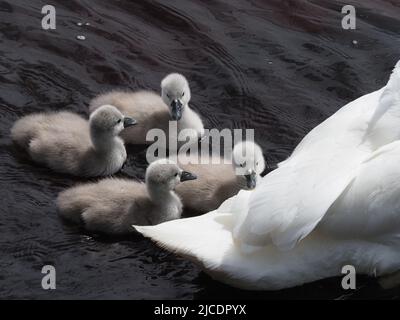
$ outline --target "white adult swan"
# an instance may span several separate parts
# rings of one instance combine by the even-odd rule
[[[270,290],[286,288],[328,277],[340,275],[342,267],[347,264],[353,265],[358,273],[380,276],[395,273],[400,270],[400,166],[400,131],[400,63],[398,63],[387,85],[382,89],[362,97],[348,104],[309,133],[295,150],[291,157],[263,179],[255,191],[242,191],[236,196],[228,200],[217,210],[202,216],[165,223],[154,227],[134,227],[142,234],[151,238],[167,249],[190,258],[201,265],[207,273],[219,280],[237,287],[248,289]]]

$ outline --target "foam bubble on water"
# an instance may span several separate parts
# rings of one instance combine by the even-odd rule
[[[85,23],[81,22],[77,22],[76,25],[80,27],[85,26],[89,26],[92,25],[88,22]]]
[[[79,40],[84,41],[82,40],[86,40],[86,37],[83,35],[78,35],[76,38]]]

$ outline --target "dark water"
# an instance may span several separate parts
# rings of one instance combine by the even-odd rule
[[[349,101],[384,85],[394,64],[400,57],[400,4],[398,0],[375,1],[345,1],[357,7],[357,31],[342,30],[340,10],[343,4],[335,0],[205,1],[70,1],[53,0],[57,13],[57,30],[45,31],[41,29],[41,8],[47,2],[27,0],[0,1],[0,298],[98,298],[161,299],[224,298],[400,298],[400,288],[384,292],[373,279],[358,278],[358,290],[350,293],[340,290],[340,279],[330,279],[281,292],[249,292],[233,289],[212,280],[191,263],[159,249],[149,241],[140,237],[112,240],[92,237],[79,230],[63,225],[56,213],[54,202],[57,193],[79,181],[36,166],[14,149],[9,138],[9,128],[18,117],[37,111],[66,109],[85,114],[88,101],[99,92],[112,88],[141,88],[159,90],[160,79],[170,71],[182,72],[190,80],[192,91],[192,106],[203,116],[207,128],[253,128],[270,164],[283,160],[307,132]],[[129,164],[120,175],[143,179],[145,166],[144,150],[130,147]],[[41,290],[41,267],[50,263],[57,268],[57,291]],[[89,22],[90,26],[77,27],[79,21]],[[76,35],[86,35],[86,41],[77,40]]]

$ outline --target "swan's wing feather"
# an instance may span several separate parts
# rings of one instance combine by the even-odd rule
[[[322,218],[331,205],[344,190],[353,177],[355,169],[365,155],[363,151],[355,152],[351,164],[346,157],[321,157],[310,158],[307,162],[303,160],[302,165],[290,166],[286,165],[276,170],[268,176],[250,198],[249,205],[249,212],[236,237],[241,241],[260,246],[271,242],[283,249],[289,249],[311,232]],[[256,243],[252,243],[256,237]],[[322,167],[320,162],[325,163]]]
[[[364,141],[369,138],[374,140],[374,135],[380,139],[378,147],[393,141],[393,135],[399,137],[398,133],[400,129],[398,125],[400,118],[400,61],[398,61],[394,68],[387,85],[381,89],[361,97],[347,104],[329,118],[309,132],[297,146],[289,158],[279,163],[278,167],[288,164],[297,155],[307,151],[317,141],[323,136],[329,136],[334,137],[337,133],[348,125],[351,120],[356,120],[365,119],[368,124],[363,133],[364,137]],[[383,141],[384,137],[378,137],[384,133],[391,135]],[[377,130],[378,122],[383,130]],[[389,124],[393,128],[388,128]]]
[[[248,214],[241,225],[236,227],[235,239],[251,245],[263,246],[272,242],[282,249],[292,248],[299,241],[312,231],[331,205],[344,190],[353,177],[357,167],[370,151],[367,145],[362,144],[363,134],[368,126],[368,122],[379,100],[380,90],[371,94],[361,97],[327,120],[310,132],[289,159],[276,169],[265,177],[250,198]]]
[[[369,126],[364,135],[364,141],[368,141],[374,150],[384,145],[400,138],[400,125],[399,127],[400,119],[400,60],[396,65],[387,84],[383,89],[376,109],[369,122]]]
[[[381,237],[399,229],[400,223],[400,172],[399,168],[400,152],[400,142],[399,140],[382,147],[370,155],[360,164],[355,177],[351,183],[341,195],[328,212],[321,223],[321,227],[337,238],[344,237],[344,238],[355,237],[362,238]]]
[[[335,153],[335,148],[339,148],[341,145],[341,139],[346,139],[346,133],[349,129],[357,132],[360,136],[364,136],[366,131],[369,126],[369,122],[371,119],[379,102],[383,89],[381,89],[365,95],[347,104],[323,122],[309,132],[296,147],[291,156],[277,165],[280,167],[290,164],[296,157],[304,155],[318,152],[319,144],[321,141],[330,146],[330,148],[328,156]],[[362,140],[360,139],[354,147],[356,147]]]
[[[399,60],[394,68],[389,80],[382,93],[380,97],[379,104],[374,113],[371,119],[368,130],[367,129],[367,134],[371,133],[378,122],[383,116],[389,112],[400,118],[400,62]]]
[[[348,104],[310,132],[297,147],[289,159],[279,164],[278,169],[266,176],[249,201],[248,215],[240,225],[236,227],[234,236],[238,241],[259,246],[264,244],[273,243],[282,249],[290,249],[299,241],[309,234],[323,217],[329,208],[347,187],[354,177],[362,161],[377,148],[396,139],[400,136],[400,128],[398,124],[400,119],[400,62],[398,62],[386,87],[358,99]],[[366,133],[371,130],[370,135],[366,138]]]

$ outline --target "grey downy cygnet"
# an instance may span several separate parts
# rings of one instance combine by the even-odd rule
[[[178,186],[176,189],[177,194],[181,197],[184,208],[196,213],[205,213],[216,209],[227,199],[238,193],[241,189],[250,190],[255,188],[260,175],[265,170],[265,162],[261,148],[255,143],[249,141],[245,141],[236,144],[232,152],[232,159],[231,163],[223,163],[223,158],[209,159],[207,164],[203,164],[199,163],[197,154],[191,159],[198,163],[179,164],[183,169],[193,172],[198,175],[197,181],[191,181],[183,186]],[[184,161],[187,163],[188,159]]]
[[[125,179],[107,178],[95,183],[84,184],[66,190],[59,194],[57,201],[57,205],[61,216],[67,220],[77,223],[82,223],[88,231],[112,235],[123,235],[134,231],[131,225],[153,225],[174,219],[180,218],[182,211],[182,204],[180,199],[173,190],[183,181],[196,179],[196,176],[179,168],[175,162],[165,159],[161,159],[150,164],[146,171],[145,183]]]
[[[89,107],[91,113],[103,104],[112,104],[124,114],[135,117],[138,121],[138,125],[122,132],[121,136],[127,144],[150,144],[154,141],[147,141],[146,136],[151,129],[161,129],[165,134],[168,143],[169,139],[169,120],[177,121],[177,133],[172,133],[171,139],[177,140],[179,133],[184,129],[188,129],[181,133],[189,137],[190,141],[198,141],[204,134],[204,127],[200,116],[189,107],[189,103],[191,94],[188,82],[184,76],[175,72],[166,76],[161,83],[161,96],[151,91],[140,91],[136,92],[122,91],[112,91],[98,96],[91,101]],[[166,149],[169,149],[167,144]]]
[[[89,121],[76,114],[64,111],[60,112],[31,114],[18,120],[11,129],[11,136],[14,143],[24,149],[34,161],[48,167],[57,172],[65,173],[77,176],[91,177],[98,176],[107,176],[119,171],[125,163],[127,156],[123,141],[118,135],[124,129],[136,124],[136,120],[125,116],[114,107],[109,105],[104,105],[91,114]]]

